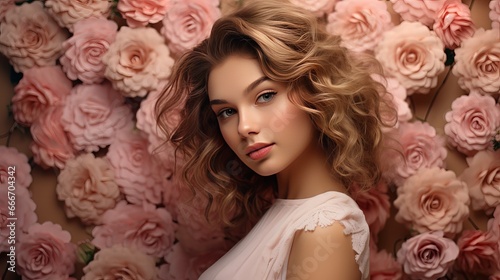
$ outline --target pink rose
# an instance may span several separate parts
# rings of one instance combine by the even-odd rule
[[[107,210],[114,208],[120,199],[120,192],[117,184],[114,179],[113,170],[108,161],[103,158],[95,158],[93,154],[89,153],[81,155],[74,159],[67,161],[65,168],[58,174],[57,181],[56,192],[59,200],[64,201],[66,214],[69,218],[78,217],[86,224],[99,224],[103,213]]]
[[[487,229],[488,231],[493,233],[495,236],[499,237],[497,240],[498,240],[498,244],[500,247],[500,207],[498,205],[493,212],[493,217],[488,220],[487,225]]]
[[[126,21],[128,26],[133,27],[131,28],[145,26],[151,23],[156,23],[162,20],[165,16],[167,12],[171,7],[171,2],[174,0],[122,0],[118,2],[117,8],[120,13]]]
[[[408,21],[418,21],[427,26],[430,27],[433,25],[437,12],[441,9],[446,0],[422,0],[418,1],[412,0],[390,0],[393,4],[392,8],[395,12],[399,14],[403,20]]]
[[[84,1],[64,0],[46,0],[45,5],[48,11],[58,23],[62,27],[66,27],[73,33],[73,27],[75,23],[83,19],[91,17],[108,17],[110,14],[112,5],[112,1],[106,0],[88,0]]]
[[[484,94],[496,95],[500,90],[500,80],[498,74],[500,55],[500,33],[497,29],[485,30],[481,28],[476,30],[473,37],[464,40],[459,48],[455,49],[455,64],[451,72],[458,77],[458,83],[461,88],[470,92],[475,91]]]
[[[75,23],[73,36],[64,42],[63,45],[65,52],[60,61],[68,77],[73,80],[79,79],[84,83],[90,84],[95,83],[101,83],[104,79],[104,75],[105,65],[102,61],[102,57],[108,49],[110,45],[115,39],[118,27],[114,21],[108,20],[102,17],[98,18],[93,17],[84,19]]]
[[[491,274],[497,269],[497,257],[495,248],[499,239],[490,232],[485,232],[478,230],[465,230],[458,239],[457,242],[460,252],[456,261],[455,266],[457,269],[466,273],[478,274],[482,274],[486,275]]]
[[[109,161],[114,170],[115,176],[115,181],[120,187],[121,191],[125,194],[125,198],[131,203],[136,204],[141,204],[145,203],[158,204],[162,202],[162,187],[165,183],[167,174],[162,168],[161,163],[148,152],[148,141],[140,131],[130,128],[117,133],[115,140],[109,147],[106,157]]]
[[[437,85],[438,75],[444,71],[446,56],[443,50],[444,46],[440,39],[431,31],[421,23],[417,22],[408,22],[404,21],[397,26],[383,34],[382,39],[378,45],[374,50],[376,58],[380,62],[387,73],[397,79],[407,90],[408,95],[415,93],[427,93]]]
[[[4,20],[0,26],[0,52],[4,54],[17,72],[24,72],[28,69],[37,66],[52,66],[56,65],[56,61],[62,53],[62,43],[67,39],[68,35],[52,18],[45,10],[41,1],[35,1],[31,3],[25,3],[19,6],[13,7],[5,16]]]
[[[200,275],[221,257],[227,252],[223,250],[212,251],[208,253],[200,255],[190,255],[185,252],[178,242],[172,248],[168,254],[165,258],[166,262],[170,264],[169,279],[179,279],[194,280],[198,279]]]
[[[161,32],[168,41],[168,45],[171,51],[178,55],[195,46],[207,37],[210,33],[213,23],[222,15],[218,7],[218,1],[208,0],[187,0],[185,1],[174,1],[171,7],[163,20],[163,25]]]
[[[84,276],[80,279],[85,280],[125,279],[150,280],[156,280],[157,269],[155,266],[155,260],[154,258],[134,249],[120,246],[114,246],[110,248],[103,248],[95,254],[94,258],[88,265],[83,268]]]
[[[122,245],[128,247],[135,248],[140,251],[151,256],[159,257],[163,257],[174,243],[174,231],[176,227],[169,212],[163,208],[156,208],[151,204],[135,205],[120,201],[115,208],[105,212],[102,217],[102,224],[95,227],[92,231],[93,238],[92,243],[99,248],[109,248],[116,244]]]
[[[425,232],[411,238],[404,242],[397,253],[397,259],[399,263],[403,265],[404,272],[412,279],[437,279],[446,275],[448,271],[452,266],[459,253],[458,246],[450,239],[443,237],[443,232]]]
[[[370,280],[401,280],[403,275],[402,276],[402,271],[401,267],[397,261],[393,258],[391,254],[384,250],[379,251],[371,252],[370,257]]]
[[[4,19],[5,15],[9,9],[15,7],[15,0],[4,0],[0,2],[0,21],[2,21]]]
[[[0,252],[10,252],[11,240],[15,240],[18,244],[20,234],[27,231],[29,227],[37,221],[37,216],[35,212],[36,206],[33,200],[32,200],[30,191],[24,187],[16,187],[14,191],[6,185],[1,184],[0,189]],[[15,198],[15,215],[11,215],[12,213],[9,209],[9,201],[14,201]],[[11,228],[7,226],[13,221],[15,222],[15,232],[11,232]],[[16,172],[17,175],[16,180],[21,178],[21,173]],[[15,218],[16,220],[9,220],[9,218]]]
[[[75,157],[75,152],[61,123],[61,119],[63,114],[63,106],[54,106],[48,108],[32,125],[30,129],[33,140],[31,147],[34,157],[34,161],[43,168],[55,167],[60,169],[64,168],[66,161]]]
[[[423,123],[419,121],[402,123],[396,132],[394,137],[401,149],[400,153],[390,148],[384,150],[387,166],[389,166],[389,171],[385,172],[385,176],[399,186],[403,184],[406,179],[413,175],[421,168],[438,167],[444,167],[447,154],[447,150],[445,146],[445,139],[437,134],[435,129],[427,123]]]
[[[494,210],[492,209],[500,205],[500,150],[498,151],[481,151],[472,157],[467,158],[468,167],[463,172],[460,177],[469,187],[469,193],[471,200],[472,208],[475,210]]]
[[[330,13],[327,18],[328,22],[326,28],[328,32],[335,35],[339,35],[342,39],[342,45],[356,52],[371,51],[379,42],[384,32],[392,27],[391,16],[387,8],[387,4],[383,1],[361,0],[351,0],[349,1],[342,1],[338,2],[333,13]]]
[[[500,0],[491,0],[489,4],[490,11],[489,13],[489,17],[492,22],[492,29],[500,29]]]
[[[157,280],[171,280],[169,276],[170,265],[165,263],[158,267]]]
[[[395,220],[406,225],[410,228],[420,233],[428,231],[443,231],[446,235],[451,237],[462,231],[463,221],[468,218],[469,212],[469,198],[467,186],[465,183],[457,179],[454,172],[441,169],[437,167],[431,168],[423,168],[407,179],[405,183],[397,189],[397,197],[394,202],[394,206],[398,209]]]
[[[475,31],[475,27],[471,17],[471,12],[468,5],[463,4],[460,0],[448,0],[443,6],[436,16],[436,20],[433,26],[433,29],[438,37],[442,40],[444,44],[447,48],[454,49],[459,46],[463,40],[472,37]]]
[[[104,76],[110,80],[114,88],[120,91],[121,94],[128,97],[144,97],[149,92],[163,87],[171,73],[171,69],[174,61],[170,56],[170,52],[160,34],[154,28],[145,27],[133,29],[126,26],[122,26],[117,34],[116,39],[110,46],[107,52],[103,55],[102,60],[106,66]]]
[[[297,6],[314,13],[317,17],[321,17],[325,14],[331,13],[339,0],[290,0],[288,1]]]
[[[69,95],[72,88],[72,84],[59,66],[49,66],[45,67],[35,67],[28,69],[24,72],[21,81],[14,87],[15,93],[12,99],[12,108],[15,120],[25,126],[29,126],[50,106],[58,105],[64,103],[65,99]]]
[[[407,101],[406,100],[407,96],[407,92],[405,88],[399,83],[397,79],[389,77],[384,77],[380,75],[376,74],[371,74],[372,79],[382,84],[385,88],[387,92],[380,93],[381,95],[392,99],[390,102],[394,105],[394,107],[397,111],[398,119],[397,117],[397,122],[394,128],[398,128],[401,122],[405,122],[411,120],[412,116],[412,112]],[[383,95],[387,93],[389,95]]]
[[[117,131],[121,130],[131,123],[133,116],[130,108],[124,102],[124,98],[108,83],[102,84],[80,85],[74,87],[72,93],[67,99],[61,121],[65,131],[67,131],[70,139],[73,145],[76,150],[84,150],[88,152],[96,151],[109,145],[113,142]]]
[[[23,279],[44,280],[42,279],[53,280],[66,280],[70,274],[74,273],[74,265],[76,260],[75,249],[75,245],[71,243],[71,237],[70,233],[62,229],[60,225],[49,222],[45,222],[42,224],[34,224],[29,228],[27,233],[21,235],[19,245],[17,248],[17,263],[19,268],[19,272],[23,277]]]
[[[31,170],[31,166],[29,165],[28,158],[26,155],[20,152],[14,147],[0,146],[0,155],[3,155],[0,159],[0,188],[7,188],[13,184],[8,182],[14,182],[15,188],[28,188],[32,182]]]
[[[492,147],[492,140],[497,130],[500,126],[500,105],[496,104],[495,100],[492,96],[480,94],[472,91],[468,96],[464,95],[455,99],[451,105],[451,110],[445,114],[446,123],[444,127],[444,131],[450,144],[458,149],[458,151],[468,156],[472,156],[479,151],[487,149]]]

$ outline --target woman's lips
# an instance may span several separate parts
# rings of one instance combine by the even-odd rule
[[[255,149],[251,152],[247,154],[252,160],[258,160],[263,158],[268,155],[268,154],[272,149],[274,145],[275,144],[269,144],[267,145],[257,149]]]

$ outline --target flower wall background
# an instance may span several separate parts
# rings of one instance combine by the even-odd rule
[[[9,201],[8,188],[15,184],[16,250],[16,271],[25,279],[98,279],[105,276],[134,274],[145,279],[194,279],[231,246],[217,225],[217,213],[210,213],[215,224],[207,224],[202,217],[202,201],[188,204],[178,202],[187,195],[172,173],[174,165],[170,149],[154,150],[162,140],[151,113],[155,96],[167,80],[176,57],[205,37],[212,22],[238,5],[240,1],[190,0],[106,0],[76,1],[66,0],[24,1],[5,0],[0,3],[0,82],[1,88],[0,141],[0,227],[1,271],[7,279],[16,279],[17,274],[9,272]],[[500,0],[430,1],[404,0],[377,1],[371,0],[289,0],[314,11],[330,32],[341,35],[347,48],[360,52],[372,52],[380,61],[386,71],[387,88],[392,95],[400,117],[399,127],[391,132],[404,149],[406,164],[387,150],[387,183],[379,184],[369,193],[352,193],[364,211],[373,233],[371,279],[500,279],[500,155],[498,151],[500,120],[498,97],[500,90]],[[173,111],[170,118],[175,126],[177,112]],[[15,175],[9,167],[15,165]]]

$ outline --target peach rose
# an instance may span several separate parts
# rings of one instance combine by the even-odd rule
[[[36,205],[32,199],[30,191],[24,187],[17,187],[14,191],[6,185],[0,185],[0,228],[2,229],[0,232],[0,252],[9,252],[12,241],[13,240],[18,243],[20,234],[26,232],[31,225],[37,222],[37,216],[35,212]],[[8,225],[13,221],[8,218],[16,218],[15,223],[15,232],[12,232]],[[15,198],[15,213],[11,212],[12,208],[9,204],[9,201],[14,201]],[[19,174],[16,179],[20,178],[22,173],[15,172]],[[9,205],[11,209],[9,211]]]
[[[427,93],[437,85],[438,75],[444,71],[445,67],[446,54],[444,52],[444,45],[436,35],[420,22],[408,22],[404,21],[397,26],[383,34],[382,39],[378,45],[374,50],[376,58],[380,62],[387,73],[397,79],[407,90],[407,94],[420,93]]]
[[[403,20],[408,21],[418,21],[427,26],[430,27],[432,26],[436,17],[437,12],[441,9],[446,0],[422,0],[418,1],[412,0],[391,0],[393,10],[400,15]]]
[[[370,280],[401,280],[403,275],[402,274],[402,270],[400,264],[393,258],[391,254],[384,250],[379,251],[371,252],[370,257]]]
[[[109,145],[113,142],[117,131],[121,130],[131,123],[133,116],[130,108],[124,102],[124,98],[108,83],[103,84],[79,85],[74,87],[72,93],[67,99],[61,121],[65,131],[67,131],[72,144],[76,150],[84,150],[88,152],[96,151]]]
[[[342,45],[356,52],[371,51],[379,42],[384,32],[392,27],[391,16],[387,9],[387,4],[383,1],[361,0],[351,0],[349,1],[341,1],[336,4],[334,12],[328,15],[326,28],[328,32],[335,35],[339,35],[342,39]]]
[[[500,126],[500,105],[496,104],[495,100],[492,96],[478,94],[480,93],[472,92],[468,95],[461,96],[454,100],[451,106],[451,110],[445,114],[446,123],[444,127],[444,131],[450,144],[460,152],[468,156],[472,156],[479,151],[487,149],[492,147],[492,140],[495,135],[497,130]]]
[[[73,36],[63,43],[65,53],[60,59],[63,68],[69,78],[73,80],[79,79],[84,83],[90,84],[95,83],[101,83],[104,79],[104,75],[105,65],[102,61],[102,57],[109,47],[109,46],[115,39],[118,27],[114,21],[108,20],[102,17],[98,18],[93,17],[84,19],[75,23]]]
[[[457,269],[466,273],[489,275],[493,273],[497,268],[497,259],[495,247],[497,246],[498,238],[490,232],[485,232],[478,230],[465,230],[458,239],[457,242],[460,252],[456,261],[455,266]]]
[[[45,5],[48,11],[61,27],[66,27],[73,33],[73,27],[75,23],[83,19],[91,17],[99,17],[101,16],[106,18],[111,14],[112,1],[106,0],[88,0],[84,1],[64,0],[46,0]]]
[[[155,280],[156,280],[157,269],[155,265],[155,260],[154,258],[134,249],[120,246],[114,246],[110,248],[104,248],[96,253],[93,260],[86,266],[83,269],[84,274],[81,280],[96,280],[119,279]]]
[[[115,140],[109,147],[106,157],[114,170],[115,176],[115,182],[120,186],[120,190],[124,193],[125,197],[130,203],[137,204],[149,203],[154,204],[159,204],[162,200],[162,187],[167,180],[165,172],[162,168],[161,163],[148,152],[148,141],[140,131],[136,130],[132,128],[123,130],[117,134]]]
[[[140,251],[151,256],[162,257],[167,253],[169,248],[173,245],[174,239],[174,231],[176,227],[169,212],[164,208],[156,208],[154,205],[145,203],[142,205],[127,204],[124,200],[117,204],[115,208],[105,212],[102,217],[102,224],[95,227],[92,231],[93,238],[92,243],[99,248],[109,248],[117,244],[135,248]]]
[[[120,192],[117,184],[114,179],[113,169],[105,158],[95,158],[93,154],[88,153],[81,155],[74,159],[67,161],[65,168],[58,174],[57,181],[56,192],[59,200],[64,201],[66,214],[69,218],[78,217],[86,224],[99,224],[103,213],[107,210],[114,208],[120,199]]]
[[[20,152],[14,147],[0,146],[0,155],[3,155],[0,159],[0,188],[7,188],[12,179],[8,179],[11,177],[15,179],[15,188],[27,188],[31,185],[32,181],[31,171],[31,167],[28,161],[28,157],[24,154]]]
[[[121,94],[128,97],[144,97],[149,92],[163,87],[171,73],[171,69],[174,61],[170,56],[170,52],[161,36],[155,29],[147,27],[137,28],[133,29],[126,26],[122,26],[117,34],[116,39],[110,46],[107,52],[103,55],[102,60],[106,66],[104,74],[106,78],[110,80],[114,88],[120,91]]]
[[[489,211],[498,206],[500,206],[500,150],[498,151],[480,151],[472,157],[467,158],[468,167],[463,171],[460,177],[469,187],[469,193],[471,200],[472,208],[475,210],[487,210]]]
[[[466,184],[458,179],[453,171],[449,171],[435,167],[431,168],[423,168],[407,179],[405,183],[397,189],[397,197],[393,204],[398,210],[395,220],[406,225],[410,228],[420,233],[428,231],[443,231],[446,235],[451,237],[462,231],[463,221],[468,218],[470,201]]]
[[[55,167],[60,169],[64,168],[66,161],[75,157],[75,152],[61,123],[61,118],[63,114],[63,106],[54,106],[47,109],[32,125],[30,129],[33,140],[31,147],[34,157],[34,162],[44,168]]]
[[[161,32],[168,42],[168,46],[172,52],[178,55],[195,46],[207,37],[210,33],[213,23],[221,16],[221,12],[218,6],[218,1],[210,0],[188,0],[186,1],[174,1],[171,7],[163,20],[163,25]]]
[[[205,254],[199,255],[191,255],[185,252],[178,242],[172,248],[168,254],[165,259],[169,265],[170,263],[169,279],[179,279],[194,280],[198,279],[200,275],[221,257],[227,252],[223,250],[215,250]]]
[[[337,0],[290,0],[288,1],[297,6],[314,13],[317,17],[320,17],[333,11],[334,8],[339,1]]]
[[[41,1],[35,1],[31,3],[24,3],[9,10],[0,26],[0,52],[6,56],[16,72],[24,72],[28,69],[37,66],[52,66],[56,65],[56,61],[62,53],[62,43],[68,38],[68,34],[60,27],[45,10]]]
[[[25,126],[30,126],[50,106],[62,104],[70,93],[72,88],[72,84],[59,66],[47,66],[45,67],[35,67],[28,69],[24,72],[21,80],[14,88],[15,94],[12,99],[12,108],[15,120],[19,123]]]
[[[475,27],[471,17],[471,12],[468,5],[462,3],[458,0],[448,0],[437,14],[433,29],[438,37],[442,40],[444,44],[447,48],[454,49],[458,47],[464,39],[471,38],[475,31]]]
[[[500,29],[500,0],[491,0],[489,4],[490,11],[489,13],[489,17],[492,23],[492,29]]]
[[[404,272],[412,279],[437,279],[446,275],[448,271],[452,266],[459,253],[459,247],[450,239],[443,237],[443,233],[438,231],[439,232],[426,232],[415,236],[405,241],[397,253],[397,259],[399,263],[403,265]]]
[[[15,0],[4,0],[0,2],[0,21],[2,21],[4,19],[5,15],[9,9],[15,7]]]
[[[497,94],[500,90],[500,82],[498,70],[500,67],[500,33],[497,29],[485,30],[481,28],[476,30],[473,37],[464,40],[459,48],[455,49],[455,64],[452,70],[453,74],[458,77],[458,83],[461,88],[470,92],[475,91],[484,94]]]
[[[62,229],[60,225],[48,221],[41,224],[35,223],[29,228],[27,233],[23,234],[19,237],[20,242],[17,251],[17,257],[18,271],[23,277],[23,279],[41,280],[45,279],[50,280],[66,280],[70,274],[74,273],[74,265],[76,260],[75,249],[75,245],[71,243],[71,237],[70,233]]]
[[[149,24],[149,23],[153,24],[158,22],[162,20],[165,16],[167,12],[171,7],[173,0],[122,0],[118,2],[117,8],[120,13],[127,23],[127,25],[133,28],[138,27],[143,27]]]

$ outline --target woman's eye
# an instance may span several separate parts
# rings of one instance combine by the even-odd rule
[[[220,111],[217,115],[218,117],[223,119],[228,117],[234,114],[235,112],[235,110],[230,108],[226,109],[224,109]]]
[[[278,92],[267,92],[262,94],[258,97],[257,102],[261,103],[265,103],[271,101],[277,93]]]

